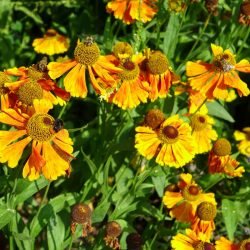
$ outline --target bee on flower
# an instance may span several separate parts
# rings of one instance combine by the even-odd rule
[[[114,17],[123,21],[124,23],[129,24],[136,22],[134,21],[139,21],[145,23],[152,20],[153,16],[154,17],[158,10],[157,5],[158,0],[112,0],[107,3],[106,9],[108,13],[113,13]]]
[[[86,70],[88,71],[91,83],[96,93],[102,95],[106,94],[107,89],[112,88],[115,82],[112,76],[112,74],[121,72],[122,70],[116,67],[108,61],[106,57],[100,54],[100,50],[98,46],[91,37],[87,37],[84,42],[78,41],[74,51],[74,59],[61,62],[51,62],[48,64],[49,76],[53,79],[58,78],[67,72],[68,72],[64,79],[64,84],[65,88],[72,96],[85,98],[88,92],[86,84]]]
[[[45,99],[49,101],[54,105],[58,104],[63,105],[70,99],[70,94],[61,88],[49,77],[47,69],[47,61],[46,57],[40,61],[36,64],[29,67],[12,68],[5,71],[8,76],[12,77],[16,77],[16,80],[5,84],[6,88],[12,93],[12,98],[15,99],[15,106],[24,110],[26,110],[33,105],[33,100],[38,99]]]
[[[31,152],[27,160],[23,169],[23,177],[32,180],[36,180],[42,175],[49,180],[55,180],[60,176],[70,173],[71,169],[70,165],[70,161],[74,158],[72,154],[73,150],[73,143],[67,130],[60,127],[60,129],[55,129],[55,119],[47,113],[52,107],[51,103],[44,99],[39,100],[35,98],[34,103],[34,114],[28,114],[24,113],[19,109],[5,109],[0,112],[0,122],[12,126],[14,129],[6,131],[0,131],[0,162],[5,163],[11,168],[16,168],[26,147],[31,144]]]
[[[238,131],[237,129],[234,133],[234,137],[236,141],[240,141],[239,142],[237,145],[238,148],[241,154],[242,153],[243,155],[247,155],[245,156],[250,157],[250,127],[246,127],[241,130],[243,131]]]
[[[135,138],[135,147],[138,151],[138,152],[149,160],[154,158],[157,163],[161,165],[166,165],[172,167],[182,167],[187,163],[191,161],[195,154],[195,143],[193,138],[191,134],[191,128],[189,124],[180,119],[178,115],[167,118],[163,122],[153,129],[152,127],[148,126],[139,126],[135,128],[136,133]]]
[[[48,29],[42,38],[37,38],[33,40],[32,47],[33,45],[35,51],[38,53],[46,54],[52,56],[50,55],[58,54],[66,52],[69,48],[69,40],[68,38],[64,36],[59,34],[56,30],[52,29]]]
[[[231,155],[231,146],[230,142],[226,139],[225,138],[221,138],[217,140],[216,140],[211,151],[210,150],[208,161],[209,173],[223,173],[231,177],[242,177],[242,176],[245,171],[244,167],[243,166],[239,166],[240,164],[237,160],[233,159]]]
[[[203,94],[209,99],[213,99],[215,98],[225,100],[228,96],[228,89],[232,88],[237,90],[238,94],[241,96],[245,96],[249,95],[249,90],[246,83],[241,80],[237,72],[238,71],[250,73],[250,64],[248,60],[244,59],[237,63],[236,62],[235,57],[229,49],[223,51],[223,48],[214,44],[211,45],[214,58],[212,63],[206,63],[201,61],[193,62],[189,61],[186,65],[186,72],[190,84],[193,89],[199,91]]]
[[[180,221],[185,222],[191,223],[195,221],[196,211],[197,213],[197,207],[203,202],[208,202],[216,206],[216,202],[213,193],[204,193],[201,188],[193,179],[191,174],[181,174],[179,178],[180,179],[178,183],[173,185],[173,184],[167,187],[163,197],[163,202],[166,207],[170,210],[170,216]]]

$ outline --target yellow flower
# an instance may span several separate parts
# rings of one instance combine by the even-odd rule
[[[0,131],[0,162],[5,163],[12,168],[16,167],[25,149],[29,143],[32,143],[32,151],[23,169],[23,177],[28,177],[29,180],[37,180],[42,173],[48,180],[54,180],[61,176],[70,173],[70,162],[74,157],[72,156],[73,148],[73,143],[69,136],[68,131],[62,128],[60,121],[56,120],[51,116],[47,114],[52,107],[51,103],[45,100],[34,100],[34,108],[35,112],[31,115],[23,113],[19,110],[11,109],[6,109],[0,113],[0,122],[13,126],[16,130],[4,131]]]
[[[180,174],[180,180],[177,185],[177,188],[173,189],[167,189],[164,194],[163,198],[163,202],[167,207],[170,211],[170,216],[184,222],[188,222],[190,223],[194,221],[195,216],[198,205],[202,202],[209,202],[214,205],[217,205],[213,193],[203,193],[202,189],[196,183],[192,178],[192,175],[188,174]]]
[[[51,62],[48,64],[49,74],[52,79],[55,79],[61,76],[68,71],[70,72],[65,76],[64,81],[65,88],[72,96],[76,97],[80,97],[84,98],[87,94],[86,79],[86,75],[85,71],[88,70],[91,82],[94,89],[97,93],[101,95],[106,93],[107,89],[112,88],[114,83],[114,78],[109,74],[116,73],[123,71],[109,62],[105,56],[100,56],[100,51],[98,46],[91,37],[88,37],[83,43],[78,41],[77,45],[74,51],[74,59],[61,62]],[[96,76],[100,77],[102,81],[96,80]]]
[[[153,18],[157,11],[157,7],[156,4],[159,0],[112,0],[107,3],[106,9],[108,13],[114,13],[114,17],[123,21],[124,23],[129,24],[133,23],[137,20],[144,23],[149,21]]]
[[[162,165],[166,165],[176,167],[182,167],[187,163],[191,161],[195,154],[195,144],[192,136],[191,135],[191,127],[185,122],[180,119],[178,115],[174,115],[163,122],[158,129],[154,130],[150,127],[144,126],[140,126],[136,128],[135,144],[135,148],[137,148],[138,152],[149,160],[155,157],[158,164]]]
[[[237,146],[240,152],[248,157],[250,157],[250,127],[245,127],[247,128],[243,128],[242,132],[237,130],[234,132],[234,136],[236,141],[240,141],[240,142]]]
[[[190,124],[192,128],[192,135],[195,141],[196,151],[197,154],[199,154],[207,152],[212,148],[212,140],[216,140],[218,136],[216,132],[212,127],[214,123],[214,122],[213,118],[207,115],[207,109],[205,105],[202,105],[204,106],[200,108],[199,112],[190,115],[191,124],[190,122]]]
[[[43,38],[38,38],[33,41],[32,45],[37,53],[47,54],[48,55],[52,55],[66,52],[68,50],[69,46],[69,39],[64,36],[59,34],[58,32],[53,29],[48,29],[46,33],[44,34]]]
[[[221,138],[216,141],[213,146],[212,150],[210,151],[208,161],[209,173],[223,173],[231,177],[242,177],[242,175],[245,171],[244,167],[243,166],[239,166],[240,163],[236,160],[231,157],[231,146],[230,142],[223,138]]]
[[[209,243],[210,238],[207,238],[207,235],[202,233],[203,232],[197,233],[196,233],[190,229],[186,229],[185,234],[186,235],[179,233],[175,236],[173,238],[171,241],[171,245],[173,249],[174,250],[199,250],[204,249],[215,250],[215,246],[214,248],[213,244]]]
[[[179,81],[179,77],[173,73],[173,72],[170,66],[166,57],[162,52],[158,51],[150,51],[150,49],[146,49],[145,52],[146,59],[145,60],[142,64],[144,63],[145,73],[145,77],[146,81],[148,81],[150,85],[149,98],[151,101],[155,101],[158,98],[164,98],[167,96],[169,89],[173,83],[177,83]]]
[[[123,109],[127,109],[134,108],[142,102],[144,103],[147,102],[148,95],[149,89],[149,84],[142,78],[140,68],[138,64],[143,60],[142,54],[133,55],[131,59],[119,60],[119,68],[123,71],[117,74],[116,79],[116,88],[112,91],[108,97],[109,102],[112,102],[117,105]],[[118,61],[116,58],[116,64]]]
[[[2,110],[11,107],[9,106],[14,106],[15,101],[12,97],[10,91],[6,86],[6,85],[12,81],[6,72],[4,72],[0,71],[0,110]]]
[[[244,59],[237,63],[236,63],[235,59],[235,55],[233,55],[229,49],[223,51],[222,47],[212,44],[211,47],[213,52],[214,58],[213,63],[205,63],[201,61],[195,62],[187,62],[186,69],[187,76],[189,77],[189,81],[192,88],[200,92],[210,99],[216,98],[225,100],[228,96],[228,89],[231,88],[237,89],[238,94],[241,96],[245,96],[249,95],[249,90],[246,83],[242,81],[236,71],[242,71],[240,72],[250,73],[250,62]]]

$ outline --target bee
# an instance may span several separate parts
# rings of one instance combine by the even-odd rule
[[[36,64],[36,68],[41,72],[46,72],[47,71],[47,67],[48,61],[47,57],[43,57],[42,60],[41,60]]]
[[[85,39],[84,44],[88,46],[91,46],[94,42],[94,38],[91,36],[87,36]]]
[[[57,120],[56,118],[53,124],[53,129],[56,133],[60,131],[62,128],[63,130],[63,121],[61,119],[57,118]]]

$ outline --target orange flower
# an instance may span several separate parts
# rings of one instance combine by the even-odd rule
[[[32,45],[37,53],[47,54],[48,55],[52,55],[66,52],[68,50],[69,46],[69,39],[64,36],[59,34],[58,32],[53,29],[48,29],[43,38],[38,38],[33,41]]]
[[[42,173],[48,180],[55,180],[60,176],[69,173],[70,169],[70,162],[74,157],[72,156],[73,146],[72,148],[73,143],[69,136],[68,131],[57,125],[61,124],[51,116],[47,114],[48,110],[52,108],[51,103],[43,99],[39,100],[35,99],[34,102],[34,108],[35,112],[31,115],[27,115],[19,110],[10,109],[6,109],[0,113],[0,122],[13,126],[17,130],[4,131],[0,131],[0,162],[5,163],[6,162],[9,167],[13,168],[17,166],[25,148],[26,148],[28,144],[32,142],[32,151],[23,169],[23,177],[28,177],[29,180],[37,180]]]
[[[211,47],[213,52],[214,58],[213,62],[211,64],[202,62],[201,61],[195,62],[187,62],[186,68],[187,76],[189,77],[189,81],[192,88],[199,91],[203,94],[210,99],[216,98],[221,99],[226,99],[228,96],[228,88],[235,88],[240,96],[245,96],[249,95],[249,90],[246,83],[240,79],[236,70],[243,72],[250,73],[250,63],[246,59],[242,60],[237,64],[235,60],[235,56],[228,49],[224,51],[222,47],[212,44]]]
[[[223,139],[218,139],[214,144],[213,149],[210,151],[208,160],[209,172],[210,173],[223,173],[231,177],[242,177],[242,175],[245,171],[244,167],[243,166],[239,166],[240,163],[236,160],[231,157],[231,146],[228,140],[221,138]]]
[[[168,61],[166,57],[162,52],[158,51],[150,51],[150,49],[146,49],[145,52],[146,58],[142,64],[146,64],[144,65],[145,71],[145,79],[149,82],[150,86],[149,98],[153,101],[157,99],[158,97],[160,98],[164,98],[167,96],[169,89],[174,81],[175,84],[179,81],[179,77],[173,73],[172,69],[169,65]]]
[[[190,229],[186,229],[186,235],[179,233],[175,236],[173,238],[171,241],[171,245],[173,249],[174,250],[197,250],[204,249],[215,250],[213,244],[209,243],[209,239],[206,234],[204,234],[201,232],[197,233],[193,231]]]
[[[234,136],[236,141],[240,141],[238,145],[237,143],[237,146],[240,152],[248,157],[250,157],[250,127],[245,127],[247,128],[243,128],[242,132],[237,130],[234,132]]]
[[[174,189],[168,187],[163,198],[163,202],[167,207],[170,211],[170,216],[184,222],[193,222],[195,218],[197,207],[201,202],[209,202],[212,204],[217,205],[213,193],[203,193],[202,189],[197,185],[190,174],[180,174],[180,180],[177,185]]]
[[[107,98],[109,102],[112,102],[117,105],[123,109],[135,108],[137,106],[142,102],[144,103],[147,102],[149,87],[148,83],[144,80],[142,75],[138,64],[143,60],[142,54],[134,55],[130,60],[129,58],[122,60],[118,60],[117,57],[114,61],[117,65],[117,61],[119,61],[119,68],[123,71],[121,73],[117,74],[116,79],[116,88],[109,94]]]
[[[224,237],[221,237],[215,242],[216,246],[216,250],[248,250],[250,247],[250,239],[247,239],[243,240],[239,243],[237,243],[237,244],[229,240]]]
[[[157,8],[156,4],[159,0],[112,0],[107,4],[106,9],[108,13],[114,13],[115,18],[122,20],[125,24],[130,24],[136,21],[136,20],[140,21],[144,23],[150,21],[156,13],[157,12]]]
[[[56,79],[68,71],[69,72],[64,79],[64,83],[66,90],[70,92],[72,96],[85,98],[87,94],[86,80],[86,76],[85,71],[88,70],[91,82],[94,89],[98,94],[103,95],[106,93],[107,89],[112,88],[114,83],[114,78],[109,74],[116,73],[123,71],[109,62],[105,56],[101,56],[99,48],[96,43],[95,44],[90,36],[83,43],[78,41],[77,45],[75,49],[74,54],[75,59],[62,62],[51,62],[48,64],[49,74],[52,79]],[[101,81],[96,79],[95,75],[102,79]]]
[[[191,135],[191,127],[186,123],[180,119],[178,114],[167,119],[161,123],[160,127],[154,130],[150,127],[146,126],[142,126],[136,127],[135,146],[140,154],[147,158],[149,160],[156,156],[156,162],[161,165],[166,165],[176,167],[181,167],[190,161],[194,156],[195,152],[195,148],[194,141]]]
[[[200,232],[201,232],[207,235],[207,238],[210,239],[215,228],[214,217],[215,219],[216,213],[216,206],[213,204],[209,202],[202,202],[198,205],[194,220],[191,223],[191,229],[198,234]]]
[[[13,76],[17,77],[16,81],[10,82],[5,85],[15,96],[17,106],[26,108],[28,106],[33,106],[33,99],[45,99],[49,101],[55,105],[57,104],[64,105],[66,100],[67,102],[70,98],[70,94],[56,85],[55,81],[52,81],[48,74],[47,69],[47,62],[46,57],[38,63],[27,68],[26,67],[14,68],[6,70],[5,73],[9,75],[9,76]]]

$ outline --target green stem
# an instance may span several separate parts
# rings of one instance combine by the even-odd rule
[[[244,38],[244,40],[243,40],[241,45],[237,53],[239,55],[241,52],[244,46],[244,45],[246,42],[250,33],[250,28],[247,27],[247,32]]]
[[[98,117],[95,118],[95,119],[90,122],[79,128],[72,129],[68,129],[69,133],[70,132],[82,131],[90,126],[91,126],[97,123],[98,121]]]
[[[220,175],[222,176],[218,176],[220,177],[217,179],[207,187],[204,189],[204,193],[205,192],[207,191],[215,185],[217,184],[224,179],[224,175]]]
[[[67,103],[66,103],[61,110],[58,117],[60,119],[62,116],[67,106]]]
[[[205,98],[203,102],[201,104],[192,115],[195,115],[206,102],[207,100],[207,98]]]
[[[9,248],[10,250],[14,250],[15,249],[14,244],[14,239],[12,235],[9,237]]]

